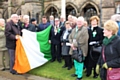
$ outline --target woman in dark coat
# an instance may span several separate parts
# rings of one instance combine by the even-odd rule
[[[94,69],[93,78],[97,78],[98,77],[98,73],[97,75],[95,71],[96,65],[96,64],[100,55],[100,53],[94,52],[92,51],[92,47],[96,45],[97,43],[102,44],[102,41],[104,37],[103,36],[103,29],[98,26],[99,19],[98,16],[92,16],[90,19],[91,25],[88,29],[89,38],[88,43],[89,47],[88,45],[88,54],[85,61],[86,71],[87,72],[86,76],[89,77],[90,76],[92,72],[92,67]]]
[[[116,35],[118,31],[118,26],[116,22],[111,20],[107,20],[109,21],[105,22],[104,27],[104,32],[103,30],[104,34],[105,38],[104,37],[103,43],[104,57],[103,59],[103,53],[100,55],[97,66],[96,67],[96,72],[99,73],[99,68],[100,70],[100,74],[101,80],[108,80],[106,79],[107,71],[106,73],[107,69],[112,68],[110,69],[115,68],[120,68],[120,40],[119,36]]]
[[[66,21],[65,25],[66,29],[63,33],[61,37],[62,47],[62,55],[64,59],[65,63],[62,67],[63,68],[69,67],[68,68],[69,71],[72,67],[72,61],[70,53],[69,55],[70,46],[66,44],[68,43],[69,45],[69,40],[68,39],[70,32],[71,34],[72,29],[70,25],[70,22],[68,21]]]

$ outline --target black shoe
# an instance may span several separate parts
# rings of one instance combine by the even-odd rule
[[[69,70],[73,67],[68,67],[67,71],[68,70]]]
[[[62,68],[66,68],[68,66],[64,65],[63,64]]]
[[[59,63],[61,63],[61,60],[58,60]]]
[[[74,77],[78,76],[75,74],[70,75],[73,77]]]
[[[1,71],[5,71],[7,69],[4,68],[2,69],[1,70]]]
[[[56,60],[54,59],[49,60],[52,62],[53,62]]]
[[[87,74],[86,73],[86,77],[89,77],[91,75]]]
[[[98,78],[98,75],[94,75],[96,76],[93,76],[93,78]]]
[[[82,76],[81,78],[76,78],[76,80],[82,80]]]

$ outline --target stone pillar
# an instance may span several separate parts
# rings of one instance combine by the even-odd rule
[[[66,0],[61,0],[61,17],[62,15],[65,19],[66,21]]]

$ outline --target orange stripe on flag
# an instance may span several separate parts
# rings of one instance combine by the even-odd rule
[[[20,40],[19,38],[16,43],[16,47],[15,60],[15,64],[13,68],[15,70],[19,73],[25,73],[29,71],[30,69],[29,61],[28,60],[24,49]]]

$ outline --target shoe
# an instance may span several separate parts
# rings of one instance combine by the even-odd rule
[[[49,60],[52,62],[53,62],[56,60],[54,59]]]
[[[98,78],[98,75],[94,75],[96,76],[93,76],[93,78]]]
[[[78,76],[75,74],[70,75],[73,77],[74,77]]]
[[[82,80],[82,76],[81,78],[76,78],[76,80]]]
[[[68,67],[67,70],[69,70],[73,67]]]
[[[63,64],[62,68],[66,68],[68,66],[64,65]]]
[[[4,68],[2,69],[1,70],[1,71],[5,71],[7,69]]]
[[[61,60],[58,60],[59,63],[61,63]]]
[[[23,75],[20,73],[15,73],[17,74],[13,74],[16,75]]]
[[[87,74],[86,73],[86,77],[89,77],[91,75]]]

